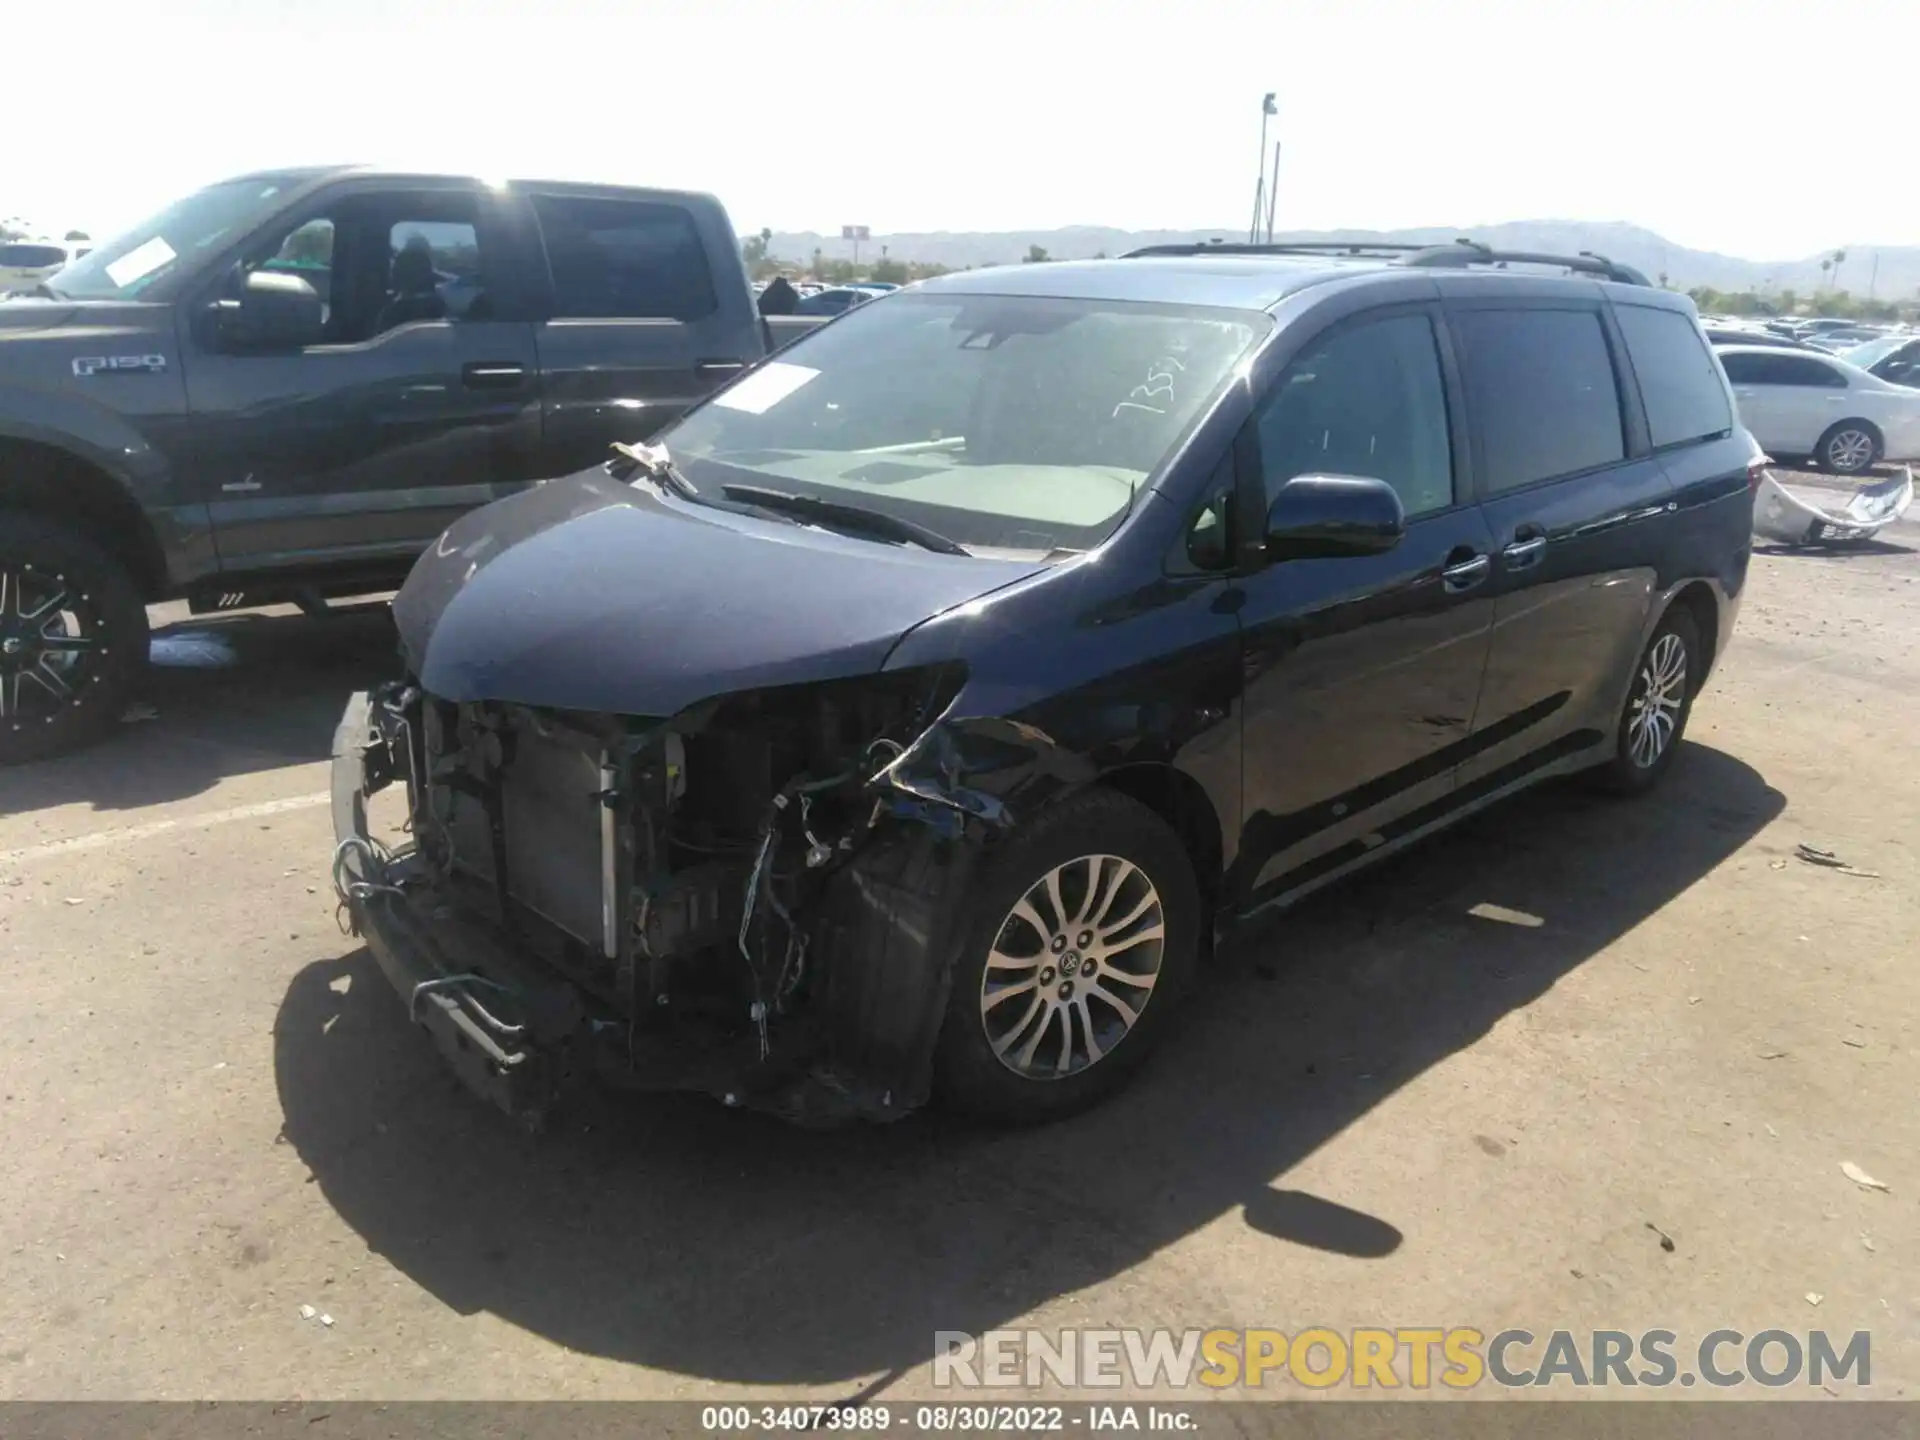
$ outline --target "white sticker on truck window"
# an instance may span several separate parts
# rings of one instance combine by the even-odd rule
[[[156,236],[105,267],[107,276],[117,287],[126,288],[174,259],[177,254],[164,238]]]
[[[717,396],[712,403],[720,407],[761,415],[815,378],[820,372],[812,368],[771,360],[744,377],[725,392]]]

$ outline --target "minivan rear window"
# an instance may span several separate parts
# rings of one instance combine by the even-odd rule
[[[1652,446],[1660,448],[1727,434],[1733,426],[1733,415],[1719,371],[1691,319],[1679,311],[1616,303],[1615,311],[1645,407]]]
[[[1463,372],[1479,438],[1480,462],[1485,492],[1495,494],[1619,461],[1625,457],[1624,431],[1614,371],[1599,314],[1589,309],[1471,310],[1454,317],[1463,348]]]
[[[11,268],[40,269],[61,266],[67,263],[68,256],[63,248],[54,246],[16,243],[0,245],[0,266]]]

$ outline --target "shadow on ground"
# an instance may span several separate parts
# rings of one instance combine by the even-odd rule
[[[1717,866],[1782,810],[1784,798],[1742,762],[1691,743],[1659,795],[1625,804],[1559,785],[1488,813],[1371,874],[1319,896],[1221,961],[1155,1062],[1119,1100],[1065,1125],[1008,1134],[968,1129],[936,1116],[821,1135],[696,1102],[642,1099],[534,1141],[457,1091],[364,950],[305,969],[287,992],[276,1026],[276,1072],[287,1134],[337,1211],[376,1251],[453,1309],[490,1312],[571,1349],[729,1383],[836,1383],[924,1362],[936,1328],[977,1332],[1120,1272],[1226,1214],[1277,1244],[1310,1245],[1364,1262],[1421,1241],[1418,1196],[1398,1215],[1370,1215],[1284,1185],[1287,1171],[1428,1068],[1466,1047]],[[1542,918],[1538,927],[1488,922],[1465,913],[1482,901]],[[1486,1163],[1463,1130],[1460,1164]]]
[[[347,608],[322,618],[293,615],[236,614],[189,618],[155,625],[151,666],[138,698],[153,717],[120,725],[98,745],[58,759],[0,771],[0,813],[15,814],[80,802],[102,811],[131,809],[199,794],[227,777],[325,758],[348,694],[398,673],[397,643],[388,606],[383,602]]]

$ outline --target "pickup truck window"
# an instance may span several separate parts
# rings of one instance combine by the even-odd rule
[[[671,204],[588,197],[537,195],[531,201],[543,235],[554,286],[554,313],[557,318],[642,318],[693,321],[717,310],[716,292],[699,233],[689,212]]]
[[[491,302],[484,281],[485,234],[475,195],[457,191],[411,193],[378,191],[343,196],[320,216],[307,215],[264,243],[259,268],[295,275],[312,285],[326,305],[326,336],[329,343],[358,343],[413,321],[488,319]]]
[[[901,292],[867,303],[786,349],[659,437],[688,479],[704,493],[740,484],[800,493],[909,519],[967,547],[1027,551],[1089,548],[1110,534],[1271,322],[1260,312],[1062,298]]]

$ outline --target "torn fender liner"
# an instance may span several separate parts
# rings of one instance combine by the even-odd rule
[[[925,1102],[931,1090],[933,1056],[950,989],[952,972],[967,929],[964,903],[978,855],[977,846],[944,839],[925,827],[912,827],[868,846],[836,879],[827,896],[818,943],[832,956],[821,1001],[821,1015],[839,1056],[856,1071],[898,1077],[900,1092],[885,1098],[886,1108],[900,1114]]]
[[[1838,511],[1826,510],[1781,485],[1770,470],[1764,474],[1755,502],[1754,532],[1765,538],[1787,545],[1854,544],[1869,540],[1881,530],[1899,520],[1912,504],[1914,487],[1913,471],[1909,465],[1896,475],[1859,487]]]

